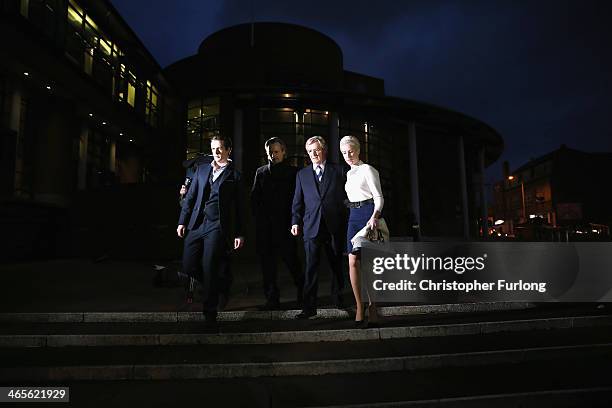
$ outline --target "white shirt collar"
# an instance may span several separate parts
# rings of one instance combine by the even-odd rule
[[[232,160],[230,159],[228,159],[226,163],[217,167],[217,163],[213,160],[211,163],[211,168],[212,166],[213,171],[218,171],[222,169],[225,169],[226,166],[230,164]]]
[[[315,172],[316,172],[317,167],[320,166],[322,171],[324,172],[326,163],[326,161],[325,161],[321,163],[317,165],[317,164],[312,163],[312,167]]]

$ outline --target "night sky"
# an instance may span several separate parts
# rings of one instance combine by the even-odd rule
[[[586,151],[612,152],[612,23],[612,1],[478,0],[434,1],[378,0],[374,1],[316,0],[286,1],[258,0],[213,1],[197,0],[110,0],[163,67],[197,52],[197,47],[205,37],[222,28],[252,21],[274,21],[303,25],[317,30],[333,38],[343,50],[345,69],[385,79],[386,94],[431,103],[465,113],[489,124],[503,136],[506,146],[504,155],[488,169],[488,181],[501,178],[501,161],[510,160],[511,170],[562,145]]]

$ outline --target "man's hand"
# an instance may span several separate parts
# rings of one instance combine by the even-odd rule
[[[244,237],[238,237],[234,238],[234,250],[236,250],[242,248],[244,245],[245,240]]]
[[[183,196],[187,193],[187,189],[185,185],[181,185],[181,187],[179,193],[182,197]]]
[[[298,236],[300,233],[300,229],[299,225],[292,225],[291,230],[291,234],[294,236]]]
[[[185,233],[185,226],[183,225],[178,225],[177,230],[177,235],[181,238],[183,238]]]

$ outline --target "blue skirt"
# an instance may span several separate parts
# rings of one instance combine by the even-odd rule
[[[353,253],[353,249],[351,241],[355,234],[365,227],[372,215],[374,210],[374,204],[370,203],[362,206],[358,208],[351,208],[349,216],[347,232],[347,253]]]

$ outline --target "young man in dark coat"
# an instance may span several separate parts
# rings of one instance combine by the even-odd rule
[[[192,276],[197,276],[197,268],[201,265],[203,272],[203,312],[208,326],[216,326],[219,293],[222,289],[218,284],[227,280],[223,275],[229,272],[229,253],[240,248],[244,245],[242,229],[243,204],[241,175],[234,167],[229,157],[232,147],[231,139],[220,135],[212,138],[210,143],[213,160],[210,166],[199,166],[195,174],[182,206],[177,229],[178,236],[183,238],[188,229],[183,258],[183,266],[186,272]]]

